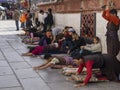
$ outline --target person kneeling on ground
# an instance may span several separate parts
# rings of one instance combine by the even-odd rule
[[[49,54],[45,54],[44,57],[44,59],[48,60],[43,64],[32,68],[35,70],[38,70],[45,69],[49,67],[53,68],[60,69],[63,67],[68,65],[70,67],[75,66],[76,68],[76,64],[73,63],[73,58],[69,56],[63,56],[65,57],[61,56],[52,56]]]
[[[85,56],[79,55],[73,58],[75,59],[73,60],[75,64],[79,65],[79,67],[77,71],[76,75],[79,75],[82,71],[84,66],[85,68],[86,66],[87,74],[87,75],[83,83],[78,83],[80,84],[75,85],[76,87],[85,86],[89,81],[92,75],[92,69],[95,68],[93,69],[98,68],[100,68],[101,74],[107,77],[108,80],[113,81],[117,81],[119,80],[120,68],[120,63],[117,59],[117,58],[112,56],[108,54],[97,54],[93,55],[89,55]]]

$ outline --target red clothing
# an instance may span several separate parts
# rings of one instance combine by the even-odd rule
[[[87,71],[87,75],[84,81],[84,82],[86,85],[89,81],[92,75],[92,67],[94,63],[94,61],[92,60],[88,60],[87,62],[80,64],[80,65],[77,72],[80,73],[81,73],[84,67],[86,67]]]
[[[42,46],[37,46],[32,52],[33,56],[34,55],[42,54],[44,50],[44,47]]]
[[[105,18],[107,21],[112,22],[116,25],[118,25],[120,22],[119,18],[118,17],[111,14],[110,14],[109,10],[105,10],[105,12],[104,10],[102,14],[103,18]]]

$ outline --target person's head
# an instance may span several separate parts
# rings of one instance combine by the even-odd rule
[[[30,13],[30,10],[27,10],[27,13]]]
[[[68,31],[70,27],[69,26],[65,26],[63,30],[64,31]]]
[[[83,60],[83,56],[79,54],[74,57],[73,58],[73,62],[77,65],[79,65],[83,63],[84,61]]]
[[[50,7],[48,10],[49,13],[52,13],[52,9]]]
[[[44,14],[44,11],[42,10],[39,11],[41,12],[39,13]]]
[[[93,40],[94,43],[96,44],[100,42],[100,38],[98,37],[94,37]]]
[[[46,32],[46,36],[49,37],[53,36],[52,35],[52,30],[47,30]]]
[[[115,9],[111,9],[110,12],[110,14],[117,16],[117,10]]]
[[[75,30],[72,28],[70,28],[68,29],[69,35],[73,35],[71,34],[75,33]]]
[[[72,37],[74,41],[75,40],[78,40],[79,39],[79,35],[77,33],[73,33]]]
[[[68,29],[69,27],[70,26],[65,26],[64,29]]]
[[[47,53],[44,55],[44,59],[48,60],[52,57],[51,54]]]

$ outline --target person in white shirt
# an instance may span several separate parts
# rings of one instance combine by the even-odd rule
[[[91,54],[97,54],[95,53],[99,54],[97,53],[102,53],[102,46],[99,38],[98,37],[94,37],[93,40],[93,44],[88,44],[84,46],[79,47],[81,48],[81,49],[80,53]]]
[[[46,31],[45,24],[45,18],[47,17],[47,13],[46,13],[42,10],[41,9],[38,15],[38,20],[39,22],[44,24],[44,31]]]

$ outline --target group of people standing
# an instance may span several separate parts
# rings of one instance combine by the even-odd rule
[[[34,26],[36,26],[36,27],[40,25],[41,24],[45,25],[44,26],[44,31],[43,29],[44,33],[46,29],[47,30],[51,28],[53,24],[53,19],[52,10],[50,7],[47,12],[45,12],[42,10],[40,10],[40,11],[36,9],[34,12],[32,12],[29,10],[23,10],[19,11],[18,9],[15,9],[13,14],[13,18],[15,21],[16,29],[19,30],[19,20],[21,23],[21,28],[26,31],[26,29],[30,29]]]

